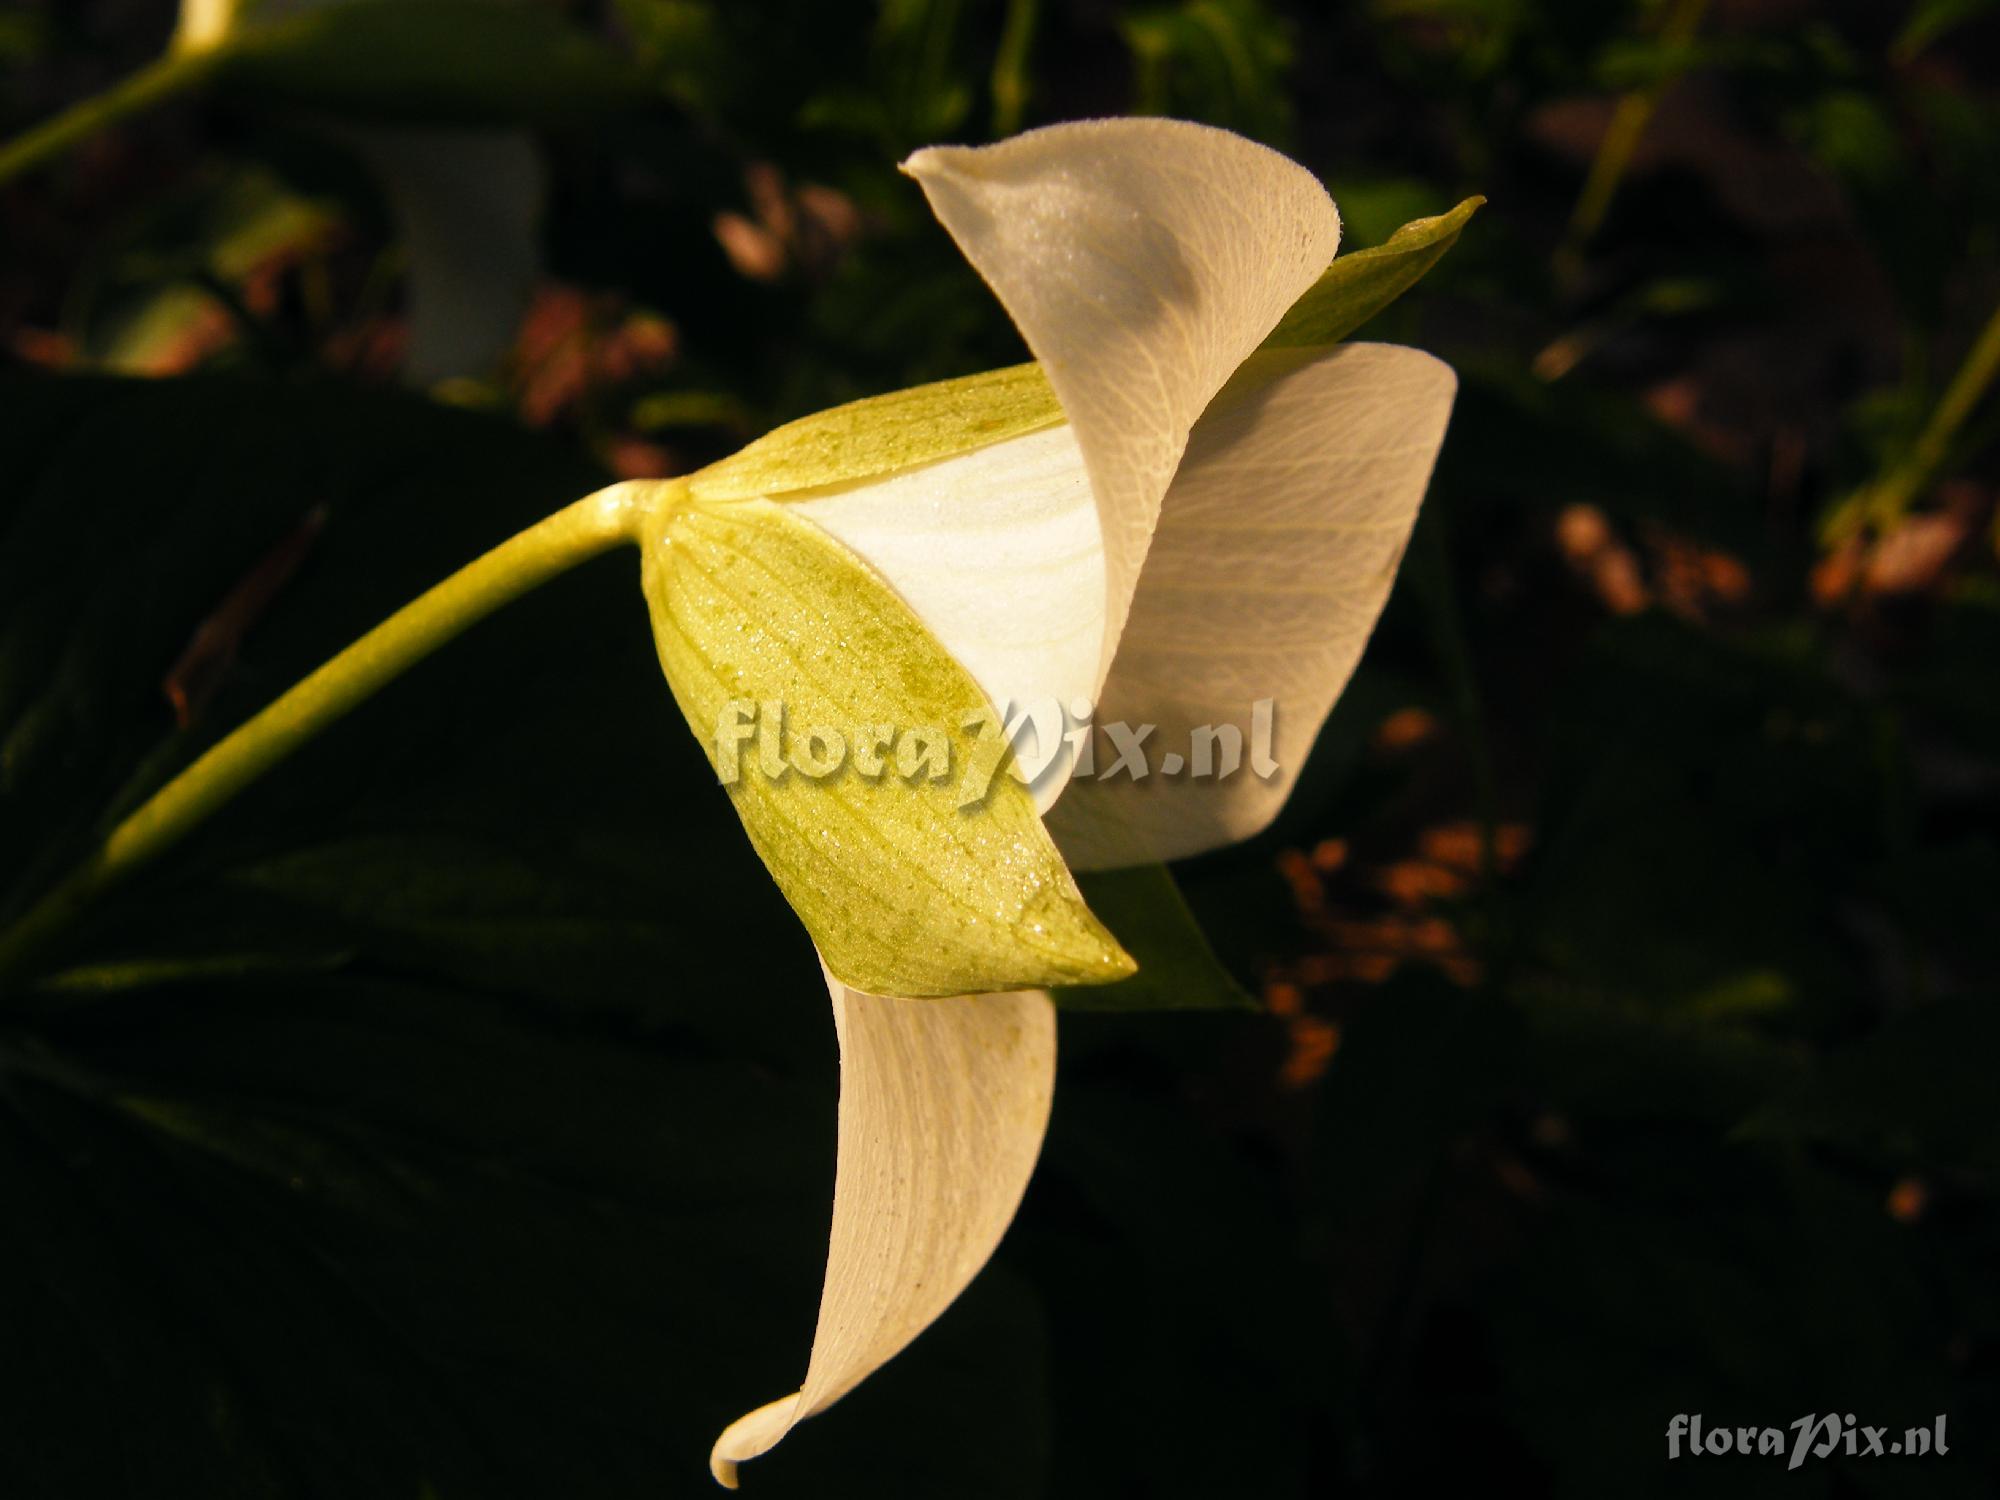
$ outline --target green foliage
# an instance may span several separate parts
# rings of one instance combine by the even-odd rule
[[[1284,84],[1294,58],[1288,28],[1262,0],[1183,0],[1179,5],[1133,9],[1125,15],[1120,26],[1135,63],[1134,113],[1197,117],[1280,145],[1285,144],[1291,125],[1290,95]]]
[[[223,86],[258,105],[328,109],[349,117],[446,124],[528,121],[557,124],[632,107],[643,97],[636,76],[605,44],[566,22],[554,7],[531,0],[343,0],[263,22],[252,12],[221,45],[218,77]]]

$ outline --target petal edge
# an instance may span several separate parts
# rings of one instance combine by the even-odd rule
[[[1010,1223],[1031,1175],[1047,1125],[1054,1081],[1055,1010],[1042,990],[916,1001],[875,996],[848,988],[825,971],[841,1048],[838,1161],[827,1274],[807,1375],[799,1392],[755,1409],[726,1428],[711,1450],[710,1470],[724,1487],[735,1488],[738,1464],[773,1448],[797,1422],[830,1406],[903,1348],[942,1313],[985,1264]]]
[[[1316,177],[1274,151],[1220,129],[1167,119],[1119,119],[1054,125],[988,147],[927,147],[904,164],[959,247],[999,297],[1045,371],[1077,436],[1091,478],[1106,547],[1107,607],[1098,683],[1109,670],[1161,506],[1191,428],[1210,400],[1331,261],[1340,233],[1338,214]]]

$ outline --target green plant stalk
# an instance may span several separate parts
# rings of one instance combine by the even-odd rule
[[[1670,79],[1664,79],[1648,87],[1626,94],[1620,101],[1598,149],[1572,214],[1564,246],[1564,256],[1573,259],[1601,226],[1617,190]],[[1677,0],[1659,31],[1661,43],[1677,47],[1687,44],[1698,30],[1710,0]]]
[[[630,481],[590,495],[510,538],[390,616],[210,748],[114,828],[94,854],[0,937],[0,984],[19,975],[103,893],[150,863],[251,784],[371,695],[488,614],[575,566],[622,543],[637,543],[640,517],[660,486]]]
[[[169,53],[102,93],[82,101],[0,147],[0,185],[44,165],[89,138],[202,85],[221,58],[218,50]]]
[[[1024,113],[1030,88],[1027,67],[1032,46],[1040,0],[1008,0],[1001,37],[997,48],[990,81],[992,99],[991,130],[995,139],[1017,133]]]
[[[1874,518],[1892,522],[1900,518],[1914,499],[1926,488],[1947,459],[1953,439],[1984,398],[2000,372],[2000,307],[1996,307],[1908,454],[1872,488],[1869,509]]]

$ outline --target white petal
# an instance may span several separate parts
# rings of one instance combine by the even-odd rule
[[[888,477],[787,497],[800,513],[815,521],[874,566],[985,690],[999,712],[1047,700],[1064,705],[1094,693],[1105,614],[1103,550],[1089,483],[1073,433],[1062,426],[1022,436]],[[1033,782],[1039,809],[1047,810],[1068,774],[1066,757]],[[1030,734],[1019,747],[1026,758],[1040,748]]]
[[[1140,782],[1110,769],[1100,752],[1096,778],[1074,780],[1046,821],[1074,868],[1103,868],[1184,857],[1244,839],[1266,827],[1284,802],[1335,699],[1348,680],[1385,603],[1441,443],[1457,382],[1449,367],[1419,351],[1384,344],[1258,355],[1197,425],[1165,508],[1096,721],[1159,726],[1143,746],[1153,770]],[[1196,727],[1234,724],[1244,738],[1242,766],[1229,777],[1166,776],[1158,768],[1167,751],[1189,757]],[[1250,765],[1255,704],[1274,700],[1273,773],[1261,778]]]
[[[1046,1130],[1054,1079],[1055,1017],[1050,997],[1039,991],[917,1001],[871,996],[844,987],[827,974],[842,1057],[837,1173],[829,1262],[809,1367],[802,1390],[738,1418],[716,1441],[709,1460],[717,1481],[734,1489],[737,1464],[769,1450],[799,1421],[826,1408],[902,1349],[952,1302],[989,1258],[1020,1202]]]
[[[173,51],[188,53],[206,50],[224,41],[236,25],[239,12],[242,8],[242,0],[182,0],[176,29],[171,42]]]
[[[511,346],[540,267],[539,229],[544,193],[543,165],[538,146],[526,133],[468,129],[421,129],[344,126],[337,133],[354,146],[380,181],[407,248],[410,327],[404,377],[414,385],[427,386],[450,377],[484,375]]]
[[[1222,130],[1165,119],[1124,119],[1052,126],[983,148],[929,147],[904,163],[959,246],[992,287],[1041,362],[1076,434],[1092,482],[1106,547],[1107,605],[1097,682],[1109,668],[1167,487],[1191,427],[1207,403],[1332,258],[1338,237],[1338,214],[1315,177],[1283,156]]]

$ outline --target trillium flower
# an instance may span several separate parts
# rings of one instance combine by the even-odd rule
[[[643,536],[645,577],[663,664],[689,721],[706,739],[736,699],[779,678],[817,709],[863,723],[903,691],[955,708],[1056,702],[1178,742],[1268,704],[1268,756],[1225,777],[1095,776],[1067,756],[1029,792],[1005,776],[937,840],[938,813],[893,774],[874,787],[718,767],[754,841],[819,943],[842,1055],[837,1168],[828,1271],[802,1388],[747,1413],[717,1438],[710,1465],[721,1483],[893,1357],[944,1310],[987,1261],[1019,1204],[1042,1141],[1053,1095],[1056,1017],[1047,985],[1114,981],[1132,966],[1078,899],[1067,871],[1152,864],[1251,837],[1274,818],[1384,604],[1445,430],[1456,379],[1432,356],[1388,345],[1329,343],[1347,330],[1313,295],[1335,252],[1339,216],[1317,179],[1280,155],[1220,130],[1158,119],[1058,125],[984,148],[927,148],[905,163],[949,233],[1012,315],[1037,364],[861,403],[794,424],[688,480]]]
[[[1051,988],[1117,983],[1136,965],[1083,901],[1071,870],[1148,866],[1250,837],[1273,819],[1383,606],[1441,439],[1456,383],[1446,367],[1418,351],[1337,342],[1442,256],[1478,202],[1403,229],[1382,247],[1333,261],[1339,219],[1318,181],[1283,157],[1225,132],[1166,120],[1052,126],[987,148],[920,151],[905,167],[1020,328],[1036,363],[876,398],[800,420],[687,478],[613,485],[527,528],[412,601],[214,744],[111,829],[95,852],[0,935],[0,983],[36,969],[87,908],[326,726],[472,622],[589,557],[635,542],[662,668],[753,844],[817,946],[843,1057],[833,1222],[821,1311],[802,1387],[731,1423],[710,1454],[719,1481],[857,1385],[937,1318],[988,1259],[1021,1200],[1050,1116],[1056,1032]],[[1004,773],[1008,712],[1040,702],[1175,745],[1253,712],[1254,754],[1222,748],[1222,775],[1140,775],[1061,756],[1030,784]],[[227,31],[235,8],[220,5],[181,43],[197,56],[286,62],[293,32]],[[383,0],[300,12],[388,25],[406,13]]]

